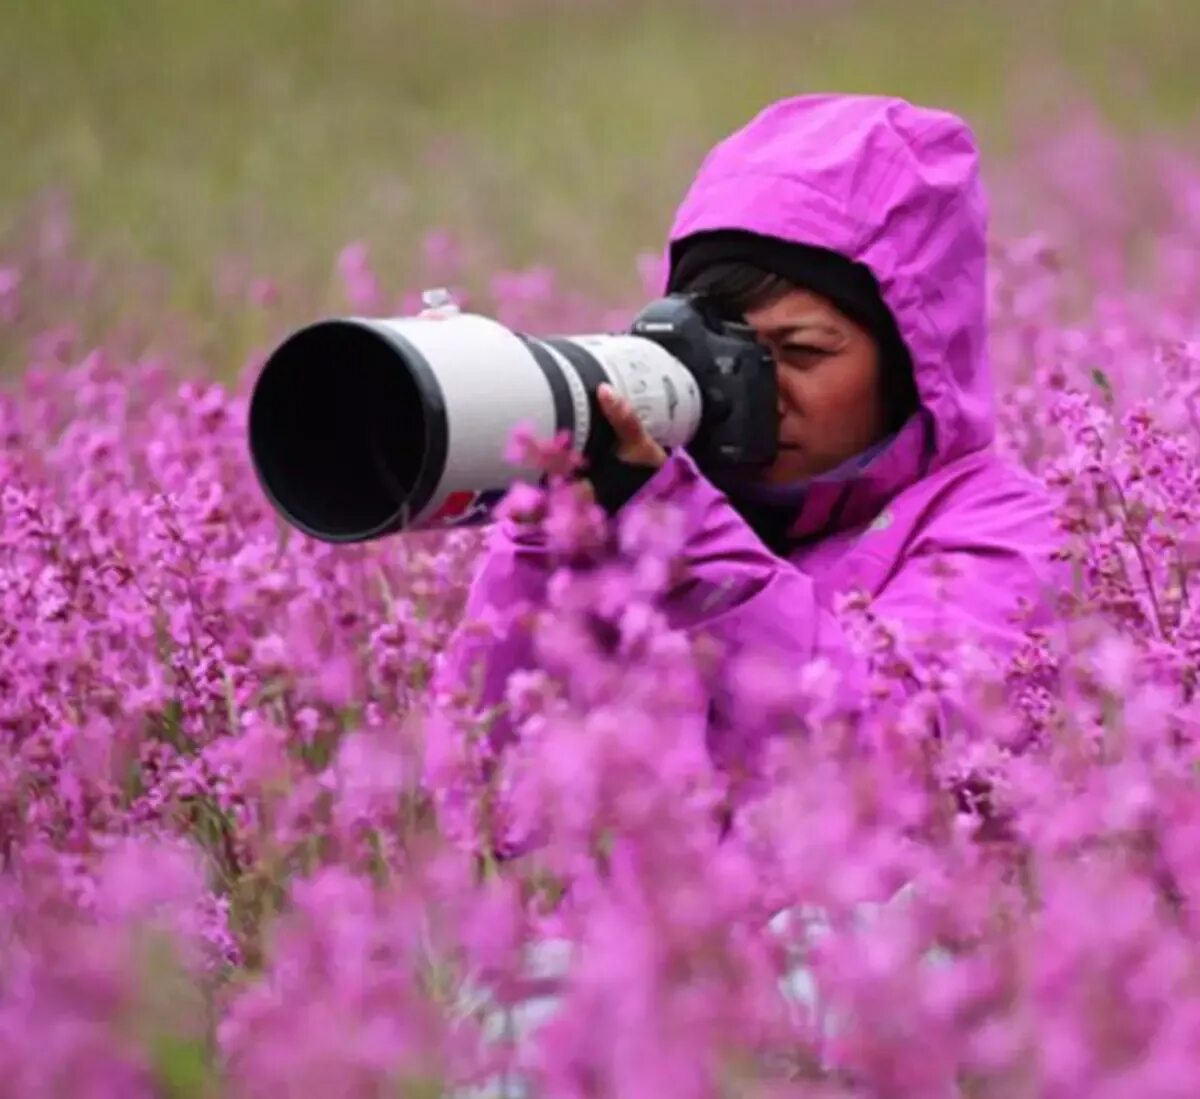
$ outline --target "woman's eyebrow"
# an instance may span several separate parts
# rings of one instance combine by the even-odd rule
[[[814,321],[808,321],[772,326],[762,329],[763,333],[779,338],[783,338],[805,332],[818,332],[837,337],[843,334],[840,329],[829,323]]]

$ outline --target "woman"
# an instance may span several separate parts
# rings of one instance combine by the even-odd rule
[[[978,152],[968,128],[955,116],[892,98],[826,95],[789,98],[766,109],[709,153],[677,213],[670,239],[668,291],[698,291],[731,315],[745,318],[775,355],[779,382],[779,457],[755,482],[713,484],[683,449],[668,454],[644,432],[629,406],[608,389],[601,400],[618,436],[618,465],[598,475],[602,501],[612,510],[629,499],[676,504],[688,516],[683,578],[667,603],[672,625],[799,663],[823,655],[852,686],[861,668],[831,608],[839,592],[868,590],[880,615],[898,621],[910,635],[938,627],[1004,657],[1023,636],[1017,612],[1046,614],[1057,538],[1052,505],[1040,483],[994,454],[992,391],[985,345],[985,204],[978,177]],[[502,526],[470,594],[468,617],[530,597],[545,580],[545,558],[536,529]],[[488,652],[461,638],[450,652],[446,671],[461,682],[471,661],[485,656],[484,700],[502,700],[506,676],[529,659],[527,639],[513,635]],[[961,595],[948,601],[938,592],[936,576],[956,575]]]

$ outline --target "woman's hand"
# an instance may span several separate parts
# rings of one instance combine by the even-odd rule
[[[600,505],[612,515],[667,461],[666,451],[647,432],[627,399],[621,396],[607,383],[597,389],[597,401],[617,437],[613,454],[619,464],[606,463],[598,476],[576,482],[575,489]],[[514,521],[519,529],[533,530],[539,527],[545,516],[545,499],[541,499],[526,506],[518,504],[507,509],[508,517]]]
[[[620,395],[606,382],[597,388],[597,398],[602,410],[616,435],[617,443],[615,454],[617,458],[628,464],[658,469],[666,463],[667,455],[663,447],[652,438],[641,423],[628,400]]]

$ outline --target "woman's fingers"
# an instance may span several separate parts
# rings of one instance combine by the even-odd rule
[[[597,396],[605,415],[617,436],[618,444],[639,444],[648,435],[628,400],[621,396],[608,384],[602,384],[597,391]]]
[[[621,460],[634,464],[659,467],[666,461],[666,453],[647,431],[628,400],[620,395],[606,383],[597,388],[597,398],[600,405],[617,438],[616,454]]]

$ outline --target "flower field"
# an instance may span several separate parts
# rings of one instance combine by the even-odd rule
[[[365,230],[320,257],[320,278],[249,248],[251,259],[215,263],[174,298],[155,272],[101,250],[59,194],[20,207],[0,242],[0,1099],[516,1098],[618,1099],[1194,1099],[1200,1081],[1200,160],[1172,136],[1116,132],[1090,113],[984,165],[996,215],[991,261],[991,349],[1001,450],[1045,480],[1058,500],[1064,559],[1055,619],[1004,661],[945,632],[909,637],[854,595],[838,609],[871,671],[866,697],[846,699],[826,666],[781,667],[764,652],[728,660],[704,638],[669,630],[659,606],[683,532],[670,511],[630,508],[611,524],[565,480],[515,499],[540,509],[559,562],[538,600],[494,621],[464,621],[462,609],[487,531],[410,534],[350,548],[313,542],[281,524],[252,477],[246,442],[247,397],[263,355],[292,326],[319,312],[408,313],[427,284],[453,287],[470,307],[536,333],[618,327],[659,285],[657,242],[607,278],[619,295],[580,280],[578,258],[629,205],[639,227],[660,210],[617,197],[543,259],[523,253],[562,228],[566,175],[518,241],[462,231],[506,206],[428,220],[402,274]],[[498,748],[468,689],[442,673],[447,646],[530,628],[535,666],[510,678],[505,707],[515,738]],[[705,740],[715,686],[769,748],[745,770],[714,767]],[[76,169],[91,155],[68,127],[60,137]],[[147,206],[154,187],[141,175],[129,187]],[[459,149],[429,153],[467,170]],[[175,208],[146,212],[157,233]],[[957,599],[954,575],[929,578]],[[181,227],[167,251],[195,244]],[[346,227],[330,214],[317,239]],[[641,162],[621,182],[636,194]],[[634,54],[630,80],[650,79]]]
[[[947,636],[905,637],[853,597],[841,609],[872,666],[871,698],[838,703],[827,668],[782,668],[749,654],[730,668],[699,639],[668,632],[656,608],[679,538],[670,514],[630,511],[611,529],[565,484],[541,500],[562,559],[539,604],[512,611],[535,630],[537,665],[508,684],[517,742],[494,753],[467,692],[446,690],[437,671],[480,549],[481,532],[404,536],[354,548],[319,545],[281,527],[250,475],[243,429],[253,359],[233,384],[178,369],[166,356],[128,355],[122,332],[85,344],[72,327],[98,289],[59,209],[31,226],[0,272],[5,345],[23,360],[0,400],[0,1092],[17,1096],[541,1095],[564,1096],[1191,1096],[1200,1077],[1200,705],[1200,466],[1200,356],[1194,309],[1200,287],[1200,171],[1178,152],[1146,145],[1139,179],[1103,175],[1108,136],[1094,127],[1054,145],[1061,162],[1026,166],[1048,182],[1039,233],[996,238],[993,259],[993,359],[1004,448],[1057,491],[1067,564],[1058,620],[1004,664]],[[704,747],[705,697],[716,668],[749,721],[770,738],[760,786],[728,823],[732,777],[712,767]],[[500,273],[472,304],[516,324],[561,329],[621,316],[558,287],[549,268]],[[413,291],[381,284],[365,245],[348,246],[333,266],[344,307],[401,310]],[[230,324],[270,326],[281,288],[260,278],[230,297]],[[461,252],[445,233],[425,241],[430,272],[453,284]],[[1072,190],[1083,157],[1099,190]],[[511,621],[463,626],[502,633]],[[45,302],[65,302],[52,325]]]

